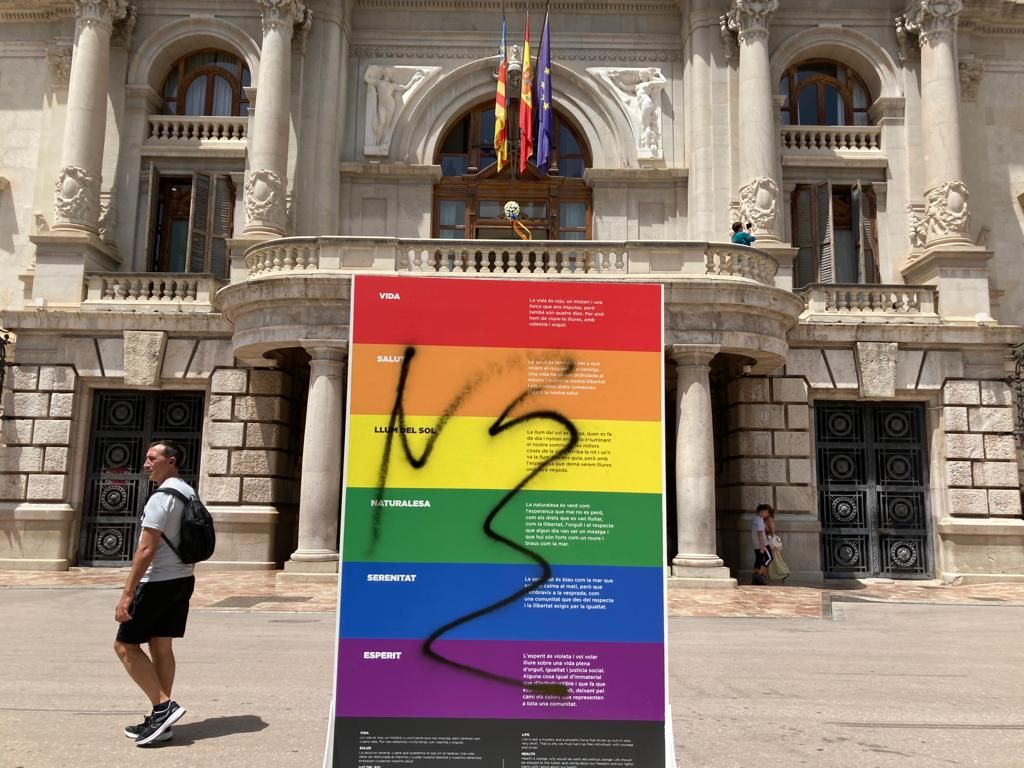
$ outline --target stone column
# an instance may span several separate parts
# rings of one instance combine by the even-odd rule
[[[738,135],[739,141],[740,215],[743,222],[753,222],[759,243],[781,242],[779,182],[776,176],[776,155],[779,143],[776,125],[768,46],[768,21],[778,7],[778,0],[733,0],[726,18],[728,27],[739,34],[739,100]]]
[[[324,342],[311,342],[305,347],[310,355],[310,378],[303,445],[298,532],[298,547],[284,567],[289,571],[336,574],[338,566],[338,541],[342,474],[345,365],[347,358],[347,344],[329,345]]]
[[[249,166],[245,186],[245,236],[268,237],[283,236],[286,232],[286,199],[290,112],[292,35],[295,24],[304,18],[305,6],[302,0],[256,0],[261,7],[263,20],[263,37],[258,88],[259,96],[248,141]]]
[[[711,361],[720,348],[708,345],[671,345],[671,356],[677,366],[677,395],[678,399],[675,472],[676,488],[676,515],[678,552],[671,564],[672,576],[679,577],[683,585],[694,588],[735,587],[737,583],[716,553],[716,516],[714,447],[709,375]]]
[[[76,39],[71,68],[62,152],[61,170],[56,185],[54,230],[74,230],[97,234],[100,209],[100,185],[106,122],[111,35],[114,21],[125,18],[129,0],[75,0],[76,20]]]
[[[968,193],[963,177],[959,112],[959,73],[955,49],[955,37],[962,0],[912,0],[902,22],[908,30],[917,32],[921,50],[921,130],[925,176],[925,213],[928,247],[950,244],[970,244],[968,229],[969,224]]]
[[[897,19],[897,28],[902,40],[909,41],[916,32],[920,44],[921,62],[920,122],[924,185],[924,232],[915,232],[915,237],[924,236],[924,250],[921,255],[913,254],[901,271],[905,283],[935,285],[942,297],[939,307],[940,316],[947,320],[991,322],[991,290],[988,265],[992,252],[971,242],[969,235],[968,191],[963,179],[959,114],[959,77],[954,38],[963,0],[911,0],[905,15]]]

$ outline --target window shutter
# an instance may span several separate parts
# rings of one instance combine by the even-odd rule
[[[797,276],[796,287],[799,288],[816,281],[815,256],[815,244],[813,235],[812,214],[812,188],[804,186],[796,188],[794,199],[793,211],[794,227],[794,246],[798,249],[797,258]]]
[[[854,215],[855,236],[858,240],[858,253],[860,269],[859,279],[863,283],[873,283],[879,281],[879,271],[877,261],[877,249],[874,201],[871,186],[858,182],[853,189],[853,198],[855,202]]]
[[[208,271],[208,265],[210,205],[212,178],[210,174],[202,172],[196,172],[193,177],[188,254],[187,259],[187,271],[191,273],[202,273]]]
[[[223,174],[215,177],[214,184],[214,196],[212,209],[211,230],[209,258],[207,262],[209,271],[216,277],[227,277],[228,273],[227,239],[232,235],[235,192],[230,176]]]
[[[145,178],[143,182],[146,186],[146,210],[142,231],[136,230],[136,243],[146,242],[148,246],[148,259],[149,269],[155,272],[160,270],[159,257],[156,245],[156,230],[158,225],[157,210],[159,202],[159,173],[154,163],[150,163],[145,172]]]
[[[819,248],[818,282],[825,283],[834,283],[835,279],[832,222],[832,193],[830,181],[816,186],[816,212],[817,236]]]

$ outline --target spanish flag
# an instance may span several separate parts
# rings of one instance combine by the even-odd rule
[[[533,155],[534,147],[533,102],[533,74],[530,41],[529,11],[527,9],[523,51],[523,62],[521,95],[519,109],[520,150],[519,159],[519,170],[522,175],[526,170],[529,157]]]
[[[506,21],[503,8],[501,40],[499,51],[500,60],[498,68],[498,73],[495,106],[494,141],[494,148],[499,173],[508,163],[508,142],[507,113],[506,109],[507,101],[506,93],[507,79]]]

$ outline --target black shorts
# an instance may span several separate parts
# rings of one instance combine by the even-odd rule
[[[766,547],[764,552],[758,549],[755,549],[754,565],[754,570],[758,570],[763,567],[767,567],[770,563],[772,559],[771,551],[770,547]]]
[[[184,636],[189,608],[189,601],[194,589],[195,581],[194,576],[169,580],[140,583],[137,587],[129,609],[132,619],[119,625],[116,640],[126,644],[139,644],[148,642],[153,637],[179,638]]]

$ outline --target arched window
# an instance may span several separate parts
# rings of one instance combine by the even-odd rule
[[[178,60],[172,67],[165,80],[163,90],[164,105],[163,113],[170,115],[207,116],[247,116],[249,108],[249,101],[244,89],[252,84],[250,73],[244,61],[236,55],[225,51],[210,49],[193,53]]]
[[[853,70],[843,64],[830,61],[818,60],[803,63],[788,70],[780,80],[780,94],[786,98],[780,112],[781,124],[788,125],[870,125],[868,110],[872,101],[864,82]]]
[[[589,150],[580,133],[565,116],[556,112],[553,127],[554,142],[547,174],[530,163],[524,175],[518,172],[517,159],[510,152],[510,165],[497,172],[493,143],[494,109],[491,101],[477,106],[452,124],[440,143],[435,159],[442,169],[442,179],[435,188],[433,231],[435,237],[454,239],[516,239],[509,221],[503,217],[503,204],[511,199],[520,203],[522,221],[530,228],[535,239],[591,239],[591,193],[583,178],[584,170],[591,165]],[[514,121],[510,125],[509,138],[518,136]],[[510,117],[515,115],[516,109],[509,109]]]

